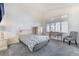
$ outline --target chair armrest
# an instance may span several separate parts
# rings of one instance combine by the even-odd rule
[[[70,36],[65,36],[68,37],[72,37]]]
[[[71,38],[71,36],[65,36],[64,39]]]

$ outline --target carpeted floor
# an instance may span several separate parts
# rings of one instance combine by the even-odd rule
[[[15,44],[9,46],[8,50],[4,51],[2,51],[0,52],[0,56],[79,56],[79,46],[77,46],[73,44],[70,45],[70,46],[66,43],[61,42],[56,40],[50,40],[47,46],[44,47],[38,51],[37,52],[33,52],[33,53],[28,50],[27,46],[25,46],[25,45],[21,43]]]

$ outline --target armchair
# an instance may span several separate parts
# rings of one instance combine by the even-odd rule
[[[63,38],[63,43],[66,39],[69,43],[70,46],[71,41],[75,41],[76,46],[77,44],[77,38],[78,32],[73,31],[71,32],[70,32],[69,36],[67,36]]]

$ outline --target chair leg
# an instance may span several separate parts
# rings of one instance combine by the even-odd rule
[[[65,38],[64,37],[63,42],[65,42]]]
[[[75,39],[75,43],[77,46],[77,41]]]
[[[69,41],[69,46],[71,42],[72,41]]]

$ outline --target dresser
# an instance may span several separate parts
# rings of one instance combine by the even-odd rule
[[[4,38],[4,32],[0,32],[0,51],[5,50],[8,48],[8,40]]]
[[[19,39],[18,35],[15,35],[11,33],[7,32],[0,32],[0,51],[8,49],[8,45],[16,43],[19,43]]]

